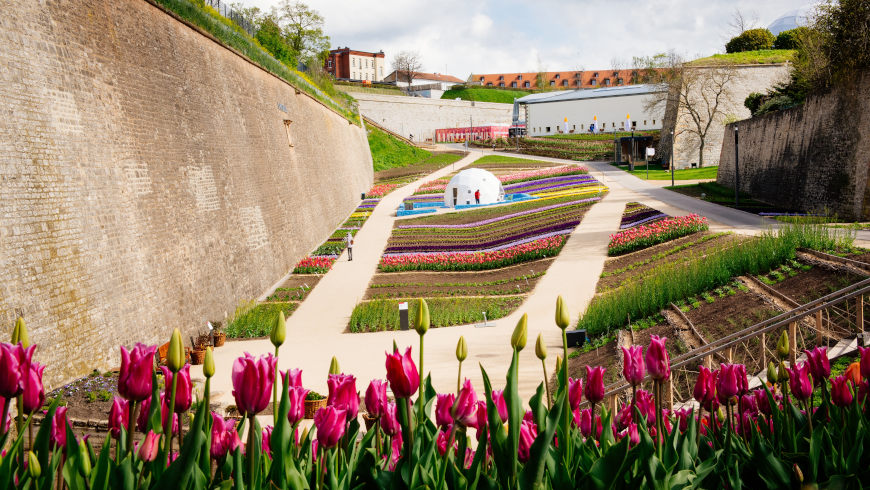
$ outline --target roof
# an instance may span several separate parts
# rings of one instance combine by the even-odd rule
[[[430,73],[416,72],[414,78],[416,80],[427,80],[443,82],[460,83],[464,83],[464,81],[456,77],[450,75],[446,75],[437,73]],[[392,79],[396,78],[397,71],[394,71],[388,75],[385,79]]]
[[[520,104],[532,104],[588,99],[649,94],[666,90],[664,86],[651,84],[634,85],[611,87],[595,89],[585,89],[566,91],[558,91],[545,93],[533,94],[517,99]]]
[[[352,49],[348,47],[338,48],[330,50],[330,55],[338,53],[347,53],[352,55],[367,56],[383,58],[385,56],[383,50],[376,52],[372,52],[357,50]]]
[[[620,83],[626,85],[631,84],[632,80],[644,73],[646,69],[627,69],[621,70],[603,69],[601,70],[584,70],[549,72],[544,72],[544,77],[548,84],[554,82],[553,86],[566,87],[579,87],[615,86]],[[512,82],[516,82],[517,88],[524,88],[524,82],[530,82],[530,88],[536,88],[537,71],[516,73],[470,74],[468,81],[478,83],[484,86],[499,86],[502,82],[505,87],[511,87]]]

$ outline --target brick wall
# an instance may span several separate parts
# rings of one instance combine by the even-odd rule
[[[727,136],[722,147],[717,181],[722,185],[734,187],[734,127],[738,126],[739,174],[740,188],[757,199],[786,208],[811,212],[823,212],[845,218],[870,220],[870,200],[868,184],[868,169],[870,158],[870,74],[865,74],[852,85],[838,88],[827,94],[809,98],[804,105],[768,114],[730,125],[726,129]]]
[[[0,212],[0,338],[7,339],[16,314],[25,313],[40,362],[49,364],[45,379],[51,387],[97,368],[105,369],[119,364],[118,344],[163,343],[174,326],[190,335],[208,319],[220,319],[243,299],[256,298],[321,241],[355,208],[360,195],[372,182],[371,159],[364,130],[144,0],[72,0],[49,2],[13,0],[0,19]],[[284,119],[289,120],[293,147],[289,145]]]

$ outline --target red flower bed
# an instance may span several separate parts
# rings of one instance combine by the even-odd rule
[[[306,274],[325,273],[329,271],[336,260],[336,257],[320,256],[310,256],[299,261],[294,268],[293,273],[296,274]]]
[[[423,270],[449,271],[482,270],[498,268],[525,261],[556,255],[564,244],[566,236],[560,235],[545,238],[514,246],[501,250],[477,252],[450,252],[426,254],[409,254],[384,256],[379,265],[379,269],[384,272]]]
[[[610,236],[610,242],[608,246],[608,255],[612,256],[624,254],[678,238],[697,232],[708,229],[707,218],[695,214],[665,219],[660,221],[627,229]]]

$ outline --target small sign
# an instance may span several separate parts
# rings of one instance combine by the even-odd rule
[[[646,154],[649,158],[650,157],[655,155],[655,148],[653,147],[647,147],[646,150]]]
[[[399,303],[399,310],[407,310],[408,308],[408,302],[403,302]]]

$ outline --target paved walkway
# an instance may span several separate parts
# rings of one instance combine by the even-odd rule
[[[710,204],[651,185],[605,163],[584,163],[595,177],[610,188],[608,195],[588,211],[580,225],[573,231],[560,254],[521,307],[508,317],[495,321],[492,328],[462,326],[429,330],[426,336],[424,368],[438,391],[450,391],[456,388],[457,364],[454,354],[458,337],[464,335],[468,344],[469,356],[463,366],[463,376],[470,378],[479,392],[483,391],[482,378],[478,364],[486,369],[495,387],[503,386],[505,374],[510,362],[510,335],[522,313],[529,314],[528,344],[521,355],[519,388],[526,400],[544,378],[541,363],[534,357],[534,343],[539,332],[543,334],[548,349],[547,370],[553,372],[556,357],[561,351],[561,333],[554,323],[556,295],[563,295],[574,323],[593,296],[599,275],[604,266],[609,235],[617,231],[625,203],[638,200],[673,216],[693,212],[708,216],[712,228],[733,229],[751,233],[776,222],[743,212]],[[418,337],[415,331],[356,334],[345,333],[351,311],[363,296],[391,232],[396,207],[422,183],[451,173],[452,165],[389,193],[379,204],[356,238],[354,261],[347,262],[344,254],[288,321],[287,341],[281,349],[280,369],[303,368],[305,387],[326,393],[326,377],[331,357],[336,355],[343,371],[357,376],[357,388],[363,393],[372,378],[385,378],[385,351],[390,350],[394,341],[402,348],[412,344],[415,360],[418,354]],[[233,361],[245,351],[257,356],[274,350],[266,339],[230,342],[215,351],[217,372],[213,380],[214,400],[222,404],[232,404],[230,373]],[[456,169],[467,165],[489,151],[475,151],[456,164]],[[561,163],[578,163],[571,161],[534,157]]]

